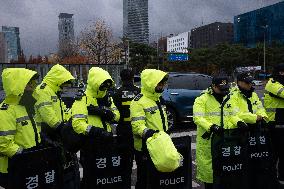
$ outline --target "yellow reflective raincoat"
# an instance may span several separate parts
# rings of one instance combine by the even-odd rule
[[[60,125],[60,123],[68,119],[68,115],[66,112],[66,107],[62,101],[58,97],[56,93],[61,90],[60,87],[63,83],[74,79],[70,72],[60,65],[58,64],[53,66],[44,78],[41,84],[35,89],[34,95],[37,101],[35,108],[36,110],[36,114],[35,118],[40,126],[43,122],[52,128],[55,128]]]
[[[134,147],[136,150],[141,151],[142,143],[142,137],[143,131],[147,128],[155,130],[164,131],[161,115],[158,104],[160,102],[159,98],[162,94],[155,92],[155,88],[158,84],[158,83],[168,74],[162,71],[153,69],[145,69],[141,74],[141,94],[137,95],[132,101],[130,107],[130,114],[134,140]],[[169,129],[168,128],[167,118],[165,106],[161,107],[165,120],[165,130]]]
[[[207,183],[213,183],[212,157],[211,154],[211,139],[207,140],[202,138],[202,135],[206,132],[210,132],[210,127],[214,124],[221,126],[221,104],[217,101],[213,95],[213,91],[211,87],[204,91],[202,95],[196,98],[194,103],[193,110],[193,118],[194,122],[197,126],[196,152],[197,178],[201,181]],[[229,96],[224,97],[223,102],[224,103],[223,124],[224,129],[228,129],[237,128],[237,121],[242,121],[237,115],[238,107],[236,104],[237,102],[230,98],[230,94]]]
[[[275,79],[270,79],[267,83],[265,89],[264,102],[264,106],[266,110],[268,117],[268,121],[271,122],[276,122],[276,124],[284,124],[284,85],[283,85],[277,81],[273,80]]]
[[[253,92],[251,97],[249,98],[247,98],[243,95],[238,87],[235,87],[231,89],[232,96],[231,97],[231,98],[238,102],[238,109],[239,107],[238,115],[244,122],[250,124],[254,124],[256,123],[257,115],[258,115],[265,118],[266,119],[268,117],[264,108],[258,96],[255,92]],[[248,104],[247,99],[250,101],[252,106],[251,107],[252,112],[250,112],[248,108]]]
[[[89,70],[88,80],[87,83],[88,83],[85,94],[81,99],[75,101],[72,107],[72,125],[74,130],[79,134],[88,134],[89,130],[93,126],[101,128],[104,128],[104,124],[100,117],[96,115],[88,115],[87,106],[92,105],[98,108],[98,99],[101,99],[106,96],[107,91],[103,91],[99,90],[99,88],[103,82],[109,79],[113,81],[109,73],[101,68],[97,67],[94,67]],[[119,121],[120,115],[118,110],[114,104],[113,99],[109,97],[111,101],[110,107],[103,107],[111,110],[114,114],[114,121]],[[105,123],[107,127],[107,131],[110,132],[111,130],[110,123],[106,122]]]
[[[6,96],[5,100],[0,104],[0,117],[1,121],[0,128],[0,173],[7,173],[8,163],[8,159],[18,153],[23,149],[32,148],[30,147],[36,146],[36,136],[32,124],[25,107],[19,104],[21,97],[23,94],[26,86],[30,80],[37,72],[22,68],[8,68],[3,70],[2,74],[2,78],[3,86]],[[38,138],[40,143],[39,131],[37,132]]]

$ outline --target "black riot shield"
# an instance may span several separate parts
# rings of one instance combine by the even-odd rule
[[[276,169],[274,166],[274,160],[272,152],[272,145],[270,133],[268,130],[268,126],[263,122],[252,126],[251,124],[248,139],[248,158],[249,162],[248,166],[249,180],[250,188],[265,189],[273,189],[277,188]]]
[[[29,189],[33,188],[48,189],[55,189],[62,188],[63,172],[61,164],[62,162],[59,148],[51,147],[45,147],[47,148],[36,149],[36,148],[27,152],[15,156],[9,160],[9,170],[8,168],[9,176],[9,189]]]
[[[247,158],[247,133],[242,132],[238,129],[231,129],[229,130],[225,130],[223,135],[219,135],[213,134],[212,137],[211,149],[212,157],[213,179],[213,188],[218,189],[248,189]]]
[[[150,158],[151,157],[145,158],[148,159],[144,162],[147,167],[147,177],[144,182],[148,183],[147,184],[147,189],[157,189],[161,188],[166,189],[185,189],[192,188],[192,174],[191,153],[191,140],[190,136],[182,136],[184,137],[172,138],[173,142],[178,151],[183,157],[182,166],[175,170],[175,171],[168,173],[164,173],[157,171],[152,162]]]
[[[128,170],[131,170],[133,162],[132,163],[131,152],[129,149],[129,145],[125,143],[118,143],[118,141],[126,141],[124,140],[120,140],[116,137],[111,141],[106,141],[95,139],[97,140],[88,139],[81,154],[82,158],[83,174],[83,189],[94,189],[92,188],[101,189],[127,189],[131,188],[131,172]]]

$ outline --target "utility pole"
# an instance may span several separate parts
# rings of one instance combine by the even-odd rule
[[[264,25],[266,26],[261,26],[264,30],[264,40],[263,45],[264,43],[263,54],[264,52],[263,60],[264,58],[263,65],[263,70],[266,77],[266,30],[268,27],[268,25]]]

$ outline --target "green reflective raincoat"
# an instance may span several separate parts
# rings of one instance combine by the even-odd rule
[[[284,122],[284,114],[283,116],[284,110],[284,86],[280,83],[279,82],[274,80],[275,79],[270,79],[267,83],[265,89],[264,102],[264,106],[267,112],[269,122],[276,122],[276,124],[283,124]]]
[[[69,71],[62,66],[58,64],[53,66],[44,78],[42,82],[36,89],[34,95],[37,100],[36,107],[35,105],[36,110],[36,114],[35,118],[39,125],[46,123],[49,127],[55,128],[60,125],[60,123],[68,119],[68,115],[66,112],[66,107],[62,101],[58,97],[56,93],[61,90],[60,87],[62,84],[70,80],[73,80],[74,78]]]
[[[2,78],[3,86],[6,96],[5,100],[0,104],[0,116],[1,120],[0,129],[0,173],[7,173],[8,163],[8,158],[14,156],[17,152],[19,153],[23,149],[31,148],[36,145],[36,136],[32,124],[25,107],[19,104],[21,97],[23,94],[26,86],[30,80],[37,72],[22,68],[8,68],[3,70],[2,74]],[[39,133],[37,131],[38,138],[40,143]]]
[[[158,104],[160,104],[159,98],[162,94],[154,91],[158,83],[168,74],[162,71],[153,69],[145,69],[141,74],[141,94],[137,95],[131,103],[130,108],[130,114],[134,140],[134,146],[136,150],[141,151],[142,143],[142,137],[143,131],[147,128],[155,130],[164,131],[160,110]],[[167,117],[166,112],[166,108],[162,105],[161,109],[165,119],[165,130],[169,129],[168,128]]]
[[[202,138],[203,133],[210,131],[210,127],[214,124],[221,126],[221,104],[217,101],[213,95],[213,90],[209,87],[201,96],[196,98],[194,103],[193,110],[193,118],[194,122],[197,126],[196,152],[197,178],[201,181],[207,183],[213,183],[212,157],[211,154],[211,139],[207,140]],[[228,129],[237,128],[237,121],[242,121],[237,115],[238,108],[236,100],[230,98],[230,94],[229,96],[224,97],[223,104],[225,101],[224,108],[223,123],[224,129]],[[224,100],[228,98],[230,100]]]
[[[268,117],[264,108],[258,96],[255,92],[253,92],[251,97],[250,98],[246,98],[241,92],[238,87],[235,87],[231,89],[232,96],[230,97],[234,99],[234,101],[238,102],[238,109],[239,107],[238,115],[244,122],[250,124],[254,124],[256,123],[257,115],[258,115],[265,118],[266,119]],[[252,112],[251,113],[248,107],[248,101],[246,100],[249,100],[251,104],[251,108]]]
[[[109,121],[104,123],[99,116],[95,115],[88,115],[87,106],[92,105],[98,108],[98,99],[101,99],[106,96],[107,91],[103,91],[99,90],[99,88],[103,82],[109,79],[113,82],[111,77],[108,72],[98,67],[94,67],[89,70],[88,80],[87,83],[88,83],[86,91],[84,96],[80,99],[75,101],[72,107],[72,125],[75,131],[80,134],[87,134],[92,126],[95,126],[100,128],[104,128],[104,124],[105,124],[109,133],[111,129]],[[114,104],[112,99],[110,96],[111,103],[110,107],[102,107],[108,109],[109,109],[113,112],[115,116],[113,121],[119,121],[120,115],[118,110]]]

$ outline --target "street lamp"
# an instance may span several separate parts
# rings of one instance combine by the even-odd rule
[[[260,27],[264,29],[264,43],[263,41],[264,45],[264,49],[263,47],[264,54],[264,58],[263,56],[264,60],[264,64],[263,62],[264,66],[263,64],[264,67],[263,69],[264,71],[265,76],[266,74],[266,43],[265,45],[266,41],[266,38],[265,33],[266,35],[266,30],[268,27],[268,25],[264,25],[266,26],[262,26]]]

